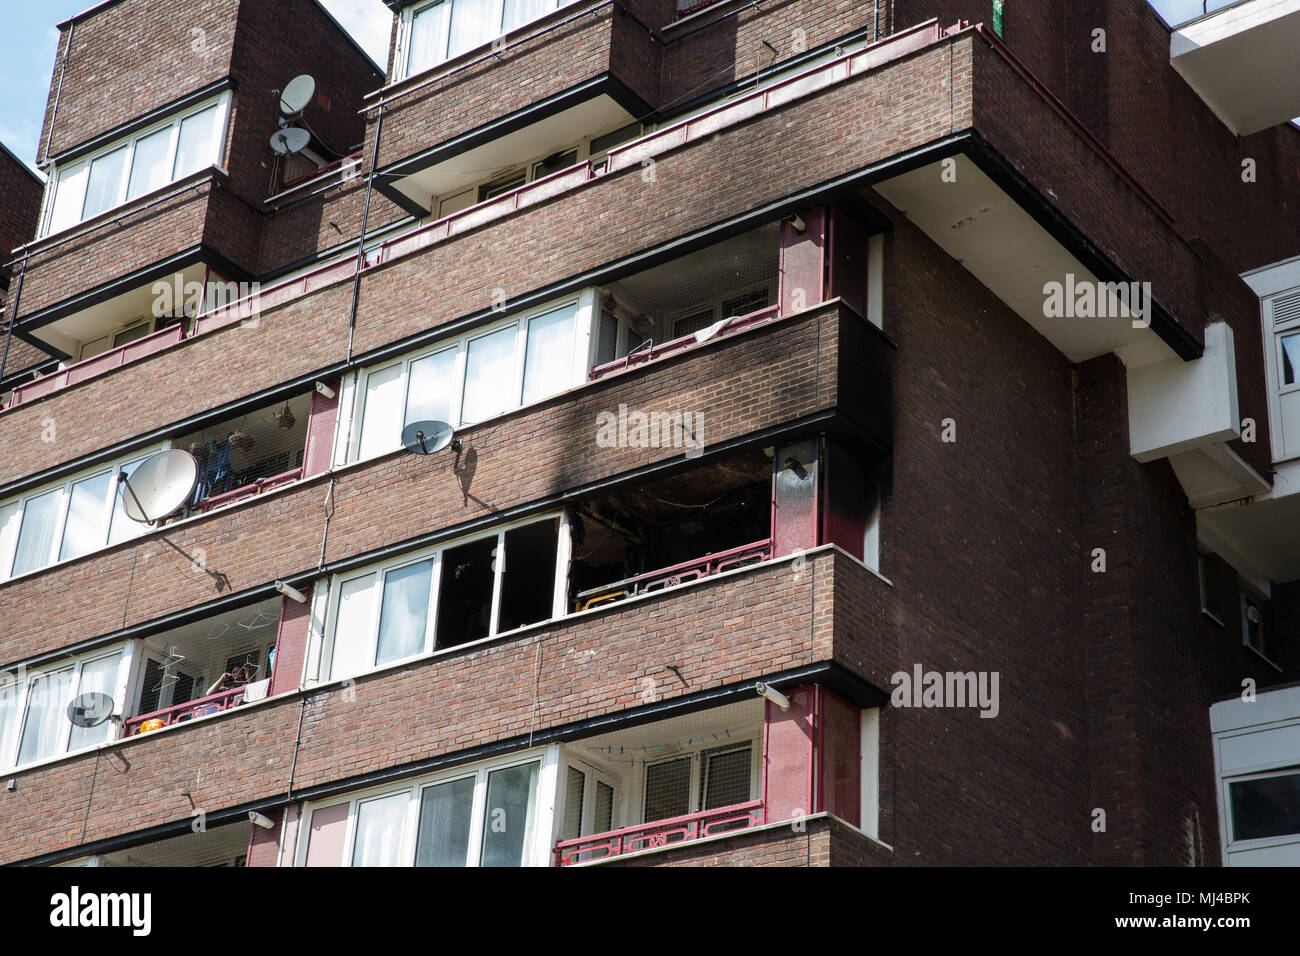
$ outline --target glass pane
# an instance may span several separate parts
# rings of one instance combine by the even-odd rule
[[[505,562],[502,577],[498,632],[510,630],[549,619],[553,611],[558,539],[558,521],[551,520],[534,523],[505,532]]]
[[[750,779],[751,751],[748,746],[742,749],[723,752],[713,751],[704,753],[701,809],[710,810],[747,802],[750,798]]]
[[[414,14],[410,40],[410,51],[408,59],[407,75],[412,75],[430,67],[443,60],[446,54],[448,13],[451,3],[441,2],[424,8]]]
[[[147,525],[131,520],[125,512],[124,499],[129,493],[119,481],[115,496],[114,507],[109,534],[109,545],[114,545],[145,533],[148,529]],[[143,458],[123,466],[120,470],[125,472],[129,478],[146,459]]]
[[[400,448],[403,389],[402,384],[403,366],[399,363],[367,375],[359,453],[359,459],[365,459]]]
[[[18,762],[22,764],[64,753],[70,725],[65,710],[73,695],[74,669],[69,669],[37,678],[31,682]]]
[[[572,384],[573,375],[574,325],[576,306],[571,306],[532,319],[528,324],[523,395],[523,403],[527,405],[564,390]]]
[[[467,862],[475,781],[473,776],[425,788],[422,792],[419,827],[415,862],[415,866],[465,866]]]
[[[91,164],[82,215],[83,219],[90,218],[118,204],[118,201],[127,151],[125,146],[94,160]]]
[[[24,684],[12,680],[8,685],[0,686],[0,768],[12,765],[16,743],[13,736],[17,731],[22,707]]]
[[[88,166],[84,162],[59,172],[59,179],[56,189],[55,202],[50,221],[49,233],[54,233],[80,222],[88,176]]]
[[[375,574],[370,574],[342,583],[334,636],[330,675],[337,678],[361,672],[369,667],[371,628],[373,624],[373,607]]]
[[[533,813],[539,766],[538,762],[491,772],[488,776],[487,801],[484,823],[481,866],[522,866],[525,848],[530,842],[534,820]]]
[[[172,180],[180,179],[208,166],[216,164],[220,158],[220,131],[217,125],[220,107],[215,105],[185,119],[181,125]]]
[[[78,697],[90,693],[101,693],[113,698],[113,706],[116,713],[120,702],[115,699],[119,668],[123,656],[119,653],[109,657],[86,663],[82,668],[80,684],[76,693]],[[111,721],[105,720],[97,726],[90,728],[72,727],[69,749],[76,749],[109,740],[112,732],[113,725]]]
[[[454,57],[470,49],[488,42],[500,34],[500,0],[455,0],[452,11],[448,57]]]
[[[449,349],[413,362],[410,368],[405,419],[404,424],[420,421],[436,421],[451,422],[455,387],[454,375],[457,349]]]
[[[594,805],[593,833],[607,832],[613,829],[613,807],[614,789],[607,784],[597,781]]]
[[[60,489],[29,499],[26,503],[12,572],[14,576],[48,565],[51,559],[55,530],[64,494]]]
[[[424,650],[433,561],[425,561],[388,572],[385,577],[376,662],[380,664],[412,656]]]
[[[572,840],[582,835],[583,802],[586,779],[586,775],[574,767],[569,767],[567,771],[563,823],[561,840]]]
[[[644,822],[648,823],[685,815],[690,812],[690,758],[680,758],[673,760],[650,765],[646,769],[646,788]]]
[[[437,648],[447,648],[485,637],[490,633],[491,615],[495,577],[493,560],[498,538],[494,536],[481,539],[448,550],[442,554],[437,621]]]
[[[556,0],[505,0],[503,31],[509,31],[540,17],[556,8]]]
[[[168,127],[137,140],[132,161],[132,166],[128,190],[128,199],[132,199],[166,185],[169,181],[170,151],[173,127]]]
[[[1232,810],[1232,833],[1234,841],[1281,836],[1300,833],[1300,773],[1230,783],[1230,799]]]
[[[1300,378],[1300,333],[1282,336],[1281,341],[1282,364],[1281,375],[1282,385],[1294,385]]]
[[[0,580],[6,578],[11,567],[11,560],[18,535],[21,516],[21,501],[13,501],[0,506]]]
[[[399,858],[402,832],[408,806],[408,794],[404,792],[390,796],[364,802],[358,805],[356,838],[354,844],[352,859],[352,867],[396,866],[401,862]]]
[[[69,510],[64,530],[60,554],[60,559],[65,560],[82,556],[103,545],[105,538],[105,523],[108,492],[111,481],[111,473],[106,473],[75,483],[72,488]]]
[[[465,388],[461,421],[466,424],[478,422],[504,411],[512,405],[514,372],[514,357],[516,328],[512,326],[471,341],[468,347]]]

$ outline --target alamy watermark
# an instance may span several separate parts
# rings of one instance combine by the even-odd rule
[[[895,707],[920,708],[980,708],[980,718],[993,718],[999,714],[999,672],[948,672],[926,671],[921,663],[916,663],[911,672],[901,671],[894,673],[890,680],[894,688],[891,694],[891,705]]]
[[[235,282],[209,278],[205,281],[185,280],[183,275],[177,274],[168,279],[158,281],[150,288],[154,298],[152,312],[155,318],[190,319],[240,303],[240,320],[258,320],[261,282]]]
[[[685,448],[688,459],[702,456],[705,444],[704,419],[703,413],[675,411],[671,412],[630,410],[626,404],[619,404],[617,412],[601,411],[597,416],[596,445],[602,448]]]
[[[1147,328],[1151,325],[1152,291],[1150,282],[1099,282],[1091,280],[1076,280],[1074,273],[1067,273],[1064,284],[1053,280],[1043,285],[1043,315],[1048,318],[1131,318],[1133,328]]]

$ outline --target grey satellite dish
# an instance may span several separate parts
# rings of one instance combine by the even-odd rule
[[[281,112],[288,118],[295,118],[303,113],[311,101],[315,93],[316,85],[312,76],[303,74],[293,78],[285,87],[281,94],[280,103]]]
[[[119,490],[125,512],[131,520],[142,523],[152,523],[173,513],[189,499],[198,478],[198,463],[192,455],[182,450],[171,450],[158,453],[145,460],[128,476],[123,471]]]
[[[278,155],[296,154],[306,147],[310,141],[310,135],[306,130],[294,127],[288,127],[273,134],[270,140],[271,147]]]
[[[96,692],[92,692],[81,695],[70,702],[67,708],[68,719],[73,725],[83,728],[92,728],[101,724],[112,716],[114,701],[109,695]]]
[[[698,343],[704,343],[719,334],[726,325],[731,321],[731,317],[719,320],[707,327],[699,330],[693,334]]]
[[[461,449],[461,441],[455,438],[454,428],[448,423],[436,420],[415,422],[407,425],[402,431],[401,442],[406,449],[418,455],[431,455],[449,446],[459,453]]]

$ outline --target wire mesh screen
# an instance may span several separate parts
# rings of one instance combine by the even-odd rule
[[[598,364],[690,335],[726,319],[747,316],[778,303],[779,225],[771,223],[610,284],[599,325]]]
[[[762,821],[761,757],[763,745],[763,701],[744,701],[716,709],[625,729],[567,745],[558,861],[565,865],[746,828]]]
[[[189,512],[205,510],[258,489],[259,484],[279,479],[291,480],[299,476],[305,449],[310,409],[310,394],[304,394],[204,428],[176,439],[173,446],[194,455],[199,465],[199,481],[188,505]]]
[[[189,834],[101,855],[93,863],[101,867],[241,867],[246,865],[253,825],[246,821],[210,828],[206,826],[205,819],[197,810]]]

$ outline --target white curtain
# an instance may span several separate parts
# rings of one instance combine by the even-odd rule
[[[105,538],[105,523],[107,499],[112,476],[110,472],[75,483],[71,492],[68,516],[65,524],[59,560],[78,558],[103,545]]]
[[[403,367],[400,362],[392,366],[369,374],[366,380],[359,457],[362,460],[397,449],[400,445],[403,392]]]
[[[457,352],[454,347],[426,357],[412,363],[410,369],[405,420],[407,424],[419,421],[435,421],[452,422],[452,404],[455,389],[454,374]]]
[[[523,393],[523,403],[527,405],[560,392],[570,385],[573,377],[574,325],[576,306],[571,306],[531,319],[528,326]]]
[[[401,862],[399,858],[402,834],[408,806],[408,795],[406,792],[361,803],[358,807],[356,836],[353,850],[352,865],[356,867],[397,866]]]
[[[169,183],[171,142],[173,125],[136,140],[128,189],[128,201],[159,188]]]
[[[445,59],[447,41],[448,17],[451,4],[450,0],[444,0],[414,12],[412,21],[406,75],[413,75],[431,67]]]
[[[108,657],[83,664],[80,683],[76,693],[78,697],[90,693],[102,693],[114,699],[115,711],[122,702],[115,699],[116,690],[122,657],[121,652]],[[113,724],[106,720],[95,727],[85,728],[73,726],[68,749],[72,750],[109,740]]]
[[[180,179],[220,161],[221,132],[218,128],[219,104],[210,107],[185,119],[181,125],[172,180]]]
[[[521,866],[527,849],[531,845],[534,825],[535,799],[539,766],[538,762],[491,772],[488,776],[486,813],[483,826],[482,866]]]
[[[422,792],[415,866],[463,867],[467,864],[471,819],[476,778],[471,776],[424,788]]]
[[[461,419],[466,424],[478,422],[504,411],[512,405],[513,396],[511,387],[514,377],[515,327],[509,327],[471,341],[468,348],[464,397]]]
[[[501,0],[454,0],[451,17],[450,38],[448,57],[454,57],[475,47],[488,43],[501,34]]]
[[[62,488],[27,500],[24,510],[12,572],[14,576],[44,567],[50,563],[55,533],[63,499]]]
[[[73,696],[75,672],[73,668],[35,678],[30,686],[18,763],[25,764],[64,752],[70,726],[65,711]]]
[[[128,148],[124,146],[94,160],[91,165],[84,206],[81,218],[87,219],[117,205]]]
[[[504,10],[503,32],[507,32],[540,17],[557,8],[556,0],[504,0],[505,5]]]
[[[387,572],[384,579],[384,590],[375,664],[380,664],[412,656],[424,650],[433,562],[425,561]]]
[[[361,672],[370,666],[369,642],[373,620],[375,574],[372,573],[343,583],[341,587],[329,677],[338,678]]]

